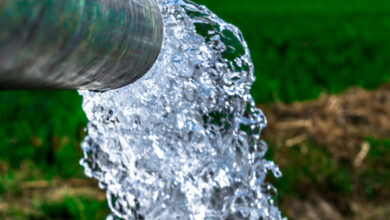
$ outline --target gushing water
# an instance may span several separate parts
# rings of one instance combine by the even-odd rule
[[[82,145],[84,157],[81,161],[87,176],[98,179],[102,188],[106,189],[108,202],[112,212],[109,218],[121,217],[127,219],[254,219],[282,219],[281,214],[273,202],[275,189],[264,181],[269,169],[277,178],[282,174],[273,162],[263,159],[267,148],[266,144],[260,140],[260,134],[267,122],[261,110],[257,109],[249,91],[254,80],[253,67],[247,46],[239,30],[234,26],[226,23],[204,7],[188,1],[178,0],[158,0],[164,23],[164,40],[161,54],[152,69],[140,80],[123,88],[102,93],[87,91],[79,91],[84,98],[83,107],[89,120],[88,134]]]

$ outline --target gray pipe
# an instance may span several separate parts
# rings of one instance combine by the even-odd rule
[[[145,74],[151,67],[155,61],[161,48],[162,40],[162,19],[157,5],[154,0],[0,0],[0,89],[73,89],[106,90],[121,87],[133,82]]]

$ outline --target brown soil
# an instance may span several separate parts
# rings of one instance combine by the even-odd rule
[[[263,134],[266,139],[269,138],[276,141],[277,144],[289,147],[307,141],[314,142],[320,146],[324,146],[332,155],[336,159],[345,159],[357,165],[359,165],[367,152],[367,144],[363,141],[367,137],[383,138],[390,137],[390,84],[373,91],[369,91],[358,88],[351,89],[340,95],[322,95],[318,100],[305,102],[297,102],[289,105],[280,103],[269,106],[260,106],[263,110],[269,121],[268,125]]]
[[[364,161],[370,149],[370,144],[365,141],[367,137],[380,138],[390,138],[390,84],[372,91],[368,91],[360,88],[353,88],[339,95],[323,95],[317,100],[289,104],[279,103],[268,105],[260,105],[268,119],[268,125],[263,134],[263,138],[274,145],[277,151],[295,146],[299,147],[304,155],[311,150],[306,143],[312,143],[324,149],[328,152],[336,164],[338,161],[349,164],[355,171],[364,167]],[[341,202],[332,200],[332,191],[323,191],[314,188],[306,188],[307,196],[303,199],[292,197],[282,198],[281,207],[283,212],[293,219],[333,220],[342,219],[387,219],[390,214],[389,207],[389,202],[383,201],[379,203],[364,198],[364,193],[355,192],[348,198],[343,197]],[[282,167],[289,163],[289,158],[278,157],[276,162]],[[346,204],[349,214],[345,215],[339,206]],[[360,185],[360,180],[355,179],[353,185]]]

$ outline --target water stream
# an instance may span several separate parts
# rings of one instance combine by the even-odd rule
[[[162,50],[157,61],[150,71],[140,80],[123,88],[102,93],[97,93],[90,91],[79,91],[83,98],[83,108],[88,118],[87,136],[82,144],[84,157],[81,162],[87,176],[98,179],[101,188],[106,189],[108,202],[112,212],[108,218],[141,219],[254,219],[282,219],[281,214],[273,200],[276,190],[264,180],[269,170],[276,177],[282,176],[279,169],[273,162],[263,159],[268,146],[260,139],[261,130],[266,126],[266,120],[261,110],[257,109],[249,91],[254,80],[253,67],[247,46],[240,31],[234,26],[223,21],[206,8],[188,1],[176,0],[158,0],[162,12],[164,24],[164,40]]]

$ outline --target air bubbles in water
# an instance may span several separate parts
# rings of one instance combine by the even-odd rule
[[[98,179],[102,188],[106,189],[108,202],[112,212],[109,218],[142,219],[254,219],[282,219],[280,212],[274,203],[275,189],[264,180],[269,170],[278,178],[281,174],[277,166],[273,162],[263,159],[268,146],[260,140],[260,132],[266,125],[266,120],[261,110],[257,109],[249,91],[254,80],[253,67],[247,46],[240,32],[236,27],[225,22],[205,8],[188,1],[176,0],[158,0],[164,20],[164,40],[162,50],[157,61],[150,71],[140,80],[123,88],[102,93],[87,91],[79,91],[84,98],[83,107],[89,121],[88,134],[82,145],[84,157],[81,161],[87,176]]]

